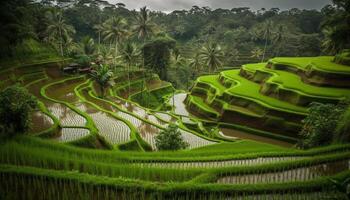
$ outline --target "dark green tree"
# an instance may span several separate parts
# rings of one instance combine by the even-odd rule
[[[16,85],[7,88],[0,92],[0,126],[3,130],[1,132],[2,136],[13,136],[17,134],[25,134],[29,130],[31,122],[30,114],[33,109],[37,107],[37,101],[35,97],[29,93],[25,88]]]
[[[169,37],[165,36],[166,37],[158,37],[153,39],[144,45],[144,46],[142,50],[144,55],[145,61],[145,66],[150,69],[156,71],[154,72],[158,73],[159,77],[164,80],[168,80],[167,75],[167,71],[170,64],[171,54],[171,50],[175,48],[176,42],[175,40]]]
[[[208,43],[207,45],[203,46],[201,50],[200,51],[200,57],[203,63],[208,69],[209,73],[211,73],[213,72],[222,66],[223,54],[223,50],[222,52],[221,46],[216,43]]]
[[[183,140],[181,133],[176,125],[169,125],[169,127],[158,134],[155,139],[156,141],[156,146],[158,150],[169,150],[173,151],[187,148],[190,145],[184,141]]]
[[[114,76],[113,72],[108,65],[104,65],[100,64],[102,65],[97,66],[95,70],[92,71],[91,75],[98,84],[99,85],[101,94],[100,94],[102,98],[104,97],[106,88],[109,86],[113,86],[114,85],[113,76]]]
[[[323,8],[322,11],[326,16],[322,24],[323,31],[324,37],[323,45],[324,49],[327,53],[335,54],[346,48],[350,48],[350,0],[333,0],[333,5],[329,5]]]
[[[334,105],[330,104],[312,103],[309,109],[309,113],[307,117],[302,121],[303,127],[300,133],[302,138],[299,144],[300,147],[304,148],[308,148],[330,144],[333,140],[335,131],[339,120],[343,113],[345,109],[343,104]]]

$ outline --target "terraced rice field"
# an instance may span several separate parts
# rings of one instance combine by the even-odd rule
[[[293,90],[296,92],[301,92],[305,95],[309,95],[318,97],[341,99],[350,96],[350,90],[342,88],[324,87],[318,87],[315,85],[311,85],[303,82],[300,76],[296,74],[291,73],[281,70],[273,70],[265,67],[267,63],[258,63],[256,64],[251,64],[243,65],[242,68],[251,72],[252,73],[261,72],[259,71],[268,73],[271,77],[266,81],[269,83],[276,83],[281,87],[285,89]]]
[[[138,163],[134,165],[140,166],[151,167],[172,168],[182,169],[191,168],[219,168],[223,167],[242,166],[250,166],[264,164],[269,164],[276,163],[284,161],[290,161],[302,159],[307,158],[305,157],[258,157],[260,158],[248,159],[227,160],[221,161],[210,161],[204,162],[206,161],[198,162],[160,162],[142,163]]]
[[[84,137],[89,135],[89,133],[90,133],[88,129],[80,128],[61,128],[59,135],[61,136],[53,138],[53,140],[60,142],[70,142],[78,140]]]
[[[169,122],[175,122],[177,119],[170,115],[165,113],[159,112],[157,112],[156,115],[158,117],[164,121]]]
[[[348,170],[350,169],[349,160],[343,160],[345,161],[340,161],[323,164],[308,167],[296,168],[298,169],[285,170],[281,172],[264,173],[258,174],[254,174],[234,176],[226,176],[218,179],[216,183],[229,184],[250,184],[273,183],[281,183],[303,181],[310,181],[321,177],[322,176],[328,176],[336,174],[342,171]]]
[[[28,134],[20,134],[0,141],[0,199],[127,199],[188,200],[192,199],[245,200],[275,200],[342,199],[349,188],[349,184],[344,182],[350,178],[350,144],[335,144],[307,149],[296,148],[301,120],[307,115],[309,103],[318,100],[333,103],[350,96],[346,78],[350,69],[331,62],[331,56],[319,58],[298,58],[293,61],[289,58],[276,58],[266,63],[245,65],[240,69],[223,71],[216,75],[203,76],[198,78],[191,93],[179,93],[170,98],[166,105],[153,109],[142,107],[137,103],[113,94],[125,94],[126,81],[125,72],[119,74],[119,91],[111,86],[103,99],[96,89],[96,82],[88,75],[63,75],[60,68],[64,65],[18,67],[0,72],[0,88],[14,83],[12,75],[39,100],[38,108],[31,115],[33,125]],[[187,149],[175,151],[157,151],[155,137],[172,123],[178,125],[183,140],[190,144]],[[160,91],[169,84],[158,79],[148,82],[148,89],[168,97],[167,90]],[[322,84],[330,73],[341,75],[345,84]],[[295,99],[291,101],[282,98],[284,94]],[[144,72],[137,71],[139,79]],[[345,186],[339,191],[339,185]],[[310,77],[314,72],[318,75]]]
[[[114,118],[103,112],[96,109],[89,105],[85,103],[79,103],[76,107],[83,112],[87,113],[92,119],[93,119],[94,123],[99,131],[98,134],[99,134],[106,139],[109,143],[113,145],[123,143],[129,140],[130,138],[130,128],[123,122]]]
[[[48,104],[46,105],[49,111],[58,119],[59,119],[61,125],[64,126],[85,126],[86,122],[86,119],[82,116],[77,113],[66,106],[58,103],[51,103],[53,104]]]

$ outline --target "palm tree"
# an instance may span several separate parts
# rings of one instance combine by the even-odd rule
[[[96,31],[98,34],[98,53],[100,53],[101,38],[101,34],[103,33],[104,28],[102,24],[98,24],[93,27]]]
[[[226,50],[226,52],[225,56],[227,61],[231,64],[234,62],[238,61],[239,57],[239,51],[235,48],[230,48]]]
[[[126,21],[124,18],[118,17],[112,17],[106,21],[103,25],[103,29],[104,39],[111,42],[112,44],[114,41],[115,49],[115,59],[118,55],[118,46],[121,42],[127,35],[128,33],[126,25],[127,25]]]
[[[97,69],[93,70],[91,74],[93,78],[98,84],[100,87],[101,97],[103,98],[104,96],[106,87],[115,85],[114,84],[113,77],[114,76],[113,72],[108,65],[102,65],[102,64],[98,66]]]
[[[267,20],[263,23],[262,30],[264,32],[264,36],[265,42],[263,53],[261,62],[264,62],[266,51],[268,41],[271,39],[272,30],[273,28],[273,24],[272,20]]]
[[[212,43],[210,43],[205,46],[202,47],[199,54],[200,58],[204,64],[208,67],[209,73],[210,73],[222,66],[222,62],[221,60],[223,57],[223,53],[221,48],[220,45]]]
[[[132,28],[133,33],[137,35],[138,39],[140,39],[142,42],[143,47],[145,44],[146,39],[151,36],[154,32],[155,28],[155,24],[152,21],[152,19],[149,14],[149,9],[148,11],[146,6],[141,8],[140,7],[140,11],[136,16],[135,14],[134,24]],[[144,52],[142,55],[142,64],[143,70],[145,67],[145,63]],[[140,89],[141,91],[141,98],[143,98],[142,96],[142,92],[144,89],[144,82],[142,82],[142,85]],[[145,75],[143,72],[143,76],[145,80]]]
[[[62,57],[64,54],[63,49],[64,41],[69,39],[71,35],[75,33],[73,26],[66,24],[66,23],[61,12],[55,10],[53,11],[49,11],[46,13],[46,17],[48,20],[48,25],[46,29],[47,38],[46,38],[49,42],[53,42],[59,40],[59,47],[61,55]]]
[[[97,59],[99,64],[100,63],[111,64],[113,59],[113,53],[111,49],[105,46],[101,46],[100,50],[100,54],[99,52]]]
[[[273,42],[274,44],[278,45],[277,50],[277,56],[278,56],[283,43],[284,43],[286,39],[285,34],[285,29],[286,29],[284,25],[279,25],[277,28],[276,32],[274,33]]]
[[[128,42],[126,44],[122,46],[120,53],[120,56],[123,61],[127,66],[128,76],[128,91],[130,95],[130,69],[131,65],[135,64],[137,61],[140,54],[140,52],[136,45],[136,44]]]
[[[142,40],[144,44],[146,38],[150,37],[154,32],[155,30],[156,25],[152,22],[152,18],[150,17],[149,12],[147,9],[147,7],[142,7],[141,9],[140,7],[140,12],[136,15],[135,16],[134,24],[132,29],[135,34],[137,35],[138,39]]]
[[[255,58],[259,59],[263,54],[263,50],[261,50],[261,49],[257,47],[255,48],[251,51],[251,58]]]
[[[343,42],[344,38],[337,29],[337,27],[326,27],[322,30],[323,36],[324,34],[324,39],[321,44],[325,52],[333,54],[339,53],[338,52],[346,47],[346,44]]]
[[[196,53],[193,58],[192,57],[189,61],[189,65],[192,71],[192,78],[194,78],[196,74],[199,74],[202,69],[202,63],[200,58],[200,54],[198,53]]]
[[[82,48],[84,52],[84,54],[88,55],[92,55],[95,51],[95,45],[94,41],[91,37],[85,36],[82,40],[81,42]]]

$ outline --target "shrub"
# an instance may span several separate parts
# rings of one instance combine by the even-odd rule
[[[303,148],[309,148],[317,146],[325,145],[330,144],[333,140],[335,131],[339,120],[343,113],[344,113],[345,107],[343,104],[334,105],[330,104],[312,103],[309,109],[309,115],[302,121],[303,125],[301,132],[302,139],[300,142],[299,146]]]
[[[341,117],[337,126],[335,137],[335,142],[343,143],[350,142],[350,107],[348,107],[346,111],[345,111]]]
[[[90,66],[91,64],[91,58],[89,56],[85,55],[79,55],[78,57],[77,55],[76,62],[80,65],[86,67],[86,66]]]
[[[336,63],[346,65],[350,65],[350,49],[346,49],[344,50],[340,53],[335,56],[334,61]]]
[[[2,136],[11,136],[17,134],[22,134],[28,131],[31,122],[30,113],[37,105],[37,101],[35,97],[28,93],[28,92],[25,88],[15,85],[8,88],[0,92],[0,126],[2,130],[1,133]]]
[[[161,131],[156,137],[156,146],[158,150],[170,150],[175,151],[173,150],[178,150],[187,148],[190,145],[184,141],[181,135],[181,132],[179,131],[177,126],[172,124],[165,130]]]

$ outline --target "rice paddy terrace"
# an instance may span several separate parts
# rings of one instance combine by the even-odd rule
[[[156,74],[144,79],[140,71],[132,72],[129,83],[124,73],[120,73],[115,79],[116,84],[109,89],[105,98],[101,99],[95,82],[87,75],[64,75],[59,68],[66,60],[61,60],[0,69],[1,89],[18,82],[39,99],[39,108],[32,113],[32,127],[29,135],[13,138],[0,144],[0,199],[318,199],[329,196],[338,197],[329,179],[331,178],[341,181],[350,176],[350,145],[335,145],[307,150],[300,150],[292,147],[297,138],[300,122],[307,114],[307,107],[312,101],[336,103],[350,96],[349,82],[350,76],[350,68],[332,63],[330,56],[317,58],[275,58],[266,63],[245,65],[239,70],[224,71],[217,75],[199,77],[189,95],[175,91],[171,84],[160,80]],[[185,141],[189,143],[188,149],[175,152],[158,151],[155,145],[155,136],[173,122],[177,124]],[[147,108],[137,103],[139,96],[148,94],[154,104]],[[145,81],[146,87],[141,87]]]
[[[326,56],[322,57],[288,58],[275,58],[270,60],[266,63],[248,64],[244,65],[239,69],[224,71],[219,74],[199,77],[186,100],[187,106],[191,112],[200,118],[209,119],[221,123],[222,127],[224,128],[230,124],[236,124],[236,126],[243,130],[248,128],[257,129],[260,135],[264,135],[293,143],[298,137],[298,133],[301,128],[301,120],[305,118],[308,113],[307,108],[312,102],[329,103],[335,104],[350,97],[350,69],[347,65],[342,65],[332,62],[333,57]],[[230,133],[223,129],[224,134],[235,135],[237,133]]]

